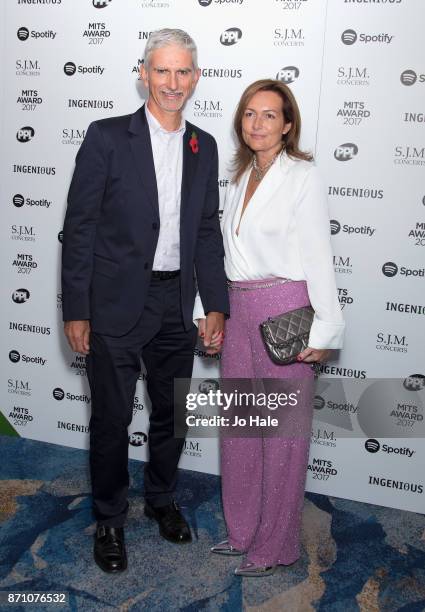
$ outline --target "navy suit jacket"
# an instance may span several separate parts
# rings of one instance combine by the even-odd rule
[[[148,290],[160,226],[156,179],[148,124],[143,106],[135,114],[95,121],[89,127],[76,159],[76,165],[69,191],[63,238],[62,270],[63,320],[90,320],[92,331],[113,336],[122,336],[134,326],[142,313]],[[229,313],[229,307],[223,261],[224,254],[218,216],[218,161],[217,148],[214,137],[186,121],[186,130],[183,137],[183,163],[180,222],[181,304],[185,329],[191,328],[193,306],[197,283],[205,312],[214,311]],[[189,143],[193,130],[198,135],[199,153],[193,153]]]

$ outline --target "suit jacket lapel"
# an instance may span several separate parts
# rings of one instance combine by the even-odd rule
[[[195,126],[188,122],[186,122],[186,129],[183,138],[183,166],[182,177],[181,200],[181,217],[187,208],[190,200],[191,191],[195,178],[200,152],[194,153],[189,143],[193,133],[197,134]]]
[[[130,145],[133,155],[135,165],[144,190],[157,216],[159,217],[158,197],[156,177],[149,128],[146,117],[144,107],[142,107],[131,116],[129,128]]]

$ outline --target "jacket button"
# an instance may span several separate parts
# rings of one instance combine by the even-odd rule
[[[152,225],[152,227],[154,230],[158,229],[158,225],[155,221]]]
[[[144,265],[144,268],[145,270],[149,268],[149,265],[147,261]]]

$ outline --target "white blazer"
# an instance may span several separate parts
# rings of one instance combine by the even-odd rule
[[[265,279],[274,277],[306,281],[311,305],[316,311],[309,338],[309,346],[316,349],[341,348],[343,339],[344,323],[337,295],[330,240],[329,215],[325,190],[316,166],[311,162],[292,159],[284,152],[276,161],[259,184],[241,217],[243,202],[251,168],[244,173],[237,184],[231,183],[227,189],[221,226],[225,252],[225,268],[228,279],[236,281]],[[204,316],[199,296],[195,304],[194,319]],[[235,234],[239,224],[239,235]]]

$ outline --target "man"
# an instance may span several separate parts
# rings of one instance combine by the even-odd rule
[[[87,371],[92,397],[92,413],[90,423],[90,462],[94,511],[97,522],[94,550],[95,561],[105,572],[123,571],[127,565],[123,527],[128,507],[128,427],[131,421],[134,396],[142,357],[147,371],[147,386],[152,404],[149,435],[149,460],[145,470],[145,514],[158,522],[161,535],[174,543],[191,541],[190,530],[173,497],[176,483],[177,467],[184,441],[174,437],[173,382],[175,378],[191,378],[196,331],[191,319],[197,284],[207,314],[204,345],[215,351],[228,309],[222,242],[218,219],[218,163],[216,143],[211,136],[182,119],[182,108],[199,80],[195,44],[188,34],[180,30],[165,29],[153,33],[147,43],[141,77],[149,93],[147,104],[132,115],[100,120],[91,124],[76,159],[76,166],[69,192],[64,229],[62,278],[65,333],[73,350],[87,355]]]

